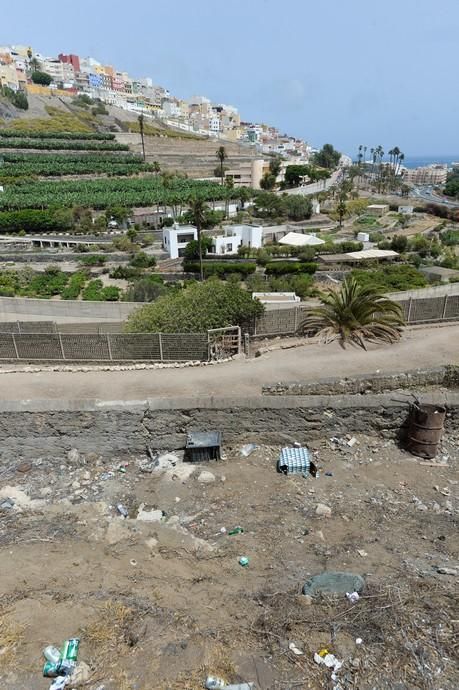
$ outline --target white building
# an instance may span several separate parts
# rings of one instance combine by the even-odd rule
[[[163,228],[163,247],[168,253],[170,259],[175,259],[183,256],[185,247],[190,241],[197,240],[197,228],[192,225],[180,225],[176,223],[171,227],[167,227]]]
[[[398,212],[399,214],[408,215],[412,215],[414,211],[414,207],[410,205],[401,205],[399,206],[398,207]]]
[[[262,247],[263,235],[263,230],[261,226],[251,225],[233,225],[224,227],[224,236],[217,236],[212,238],[212,253],[219,254],[236,254],[240,246],[248,247],[257,249]]]
[[[285,245],[301,247],[302,246],[317,246],[325,244],[324,240],[318,238],[314,235],[297,233],[298,232],[288,232],[283,238],[279,240],[279,243]]]

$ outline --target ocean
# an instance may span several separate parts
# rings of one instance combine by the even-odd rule
[[[434,156],[410,156],[406,155],[405,159],[402,164],[407,168],[413,168],[422,167],[437,163],[443,164],[447,163],[450,168],[453,162],[459,162],[459,152],[458,154],[445,156],[444,155]]]

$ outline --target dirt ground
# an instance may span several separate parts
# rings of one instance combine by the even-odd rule
[[[352,448],[345,439],[324,439],[310,444],[320,476],[282,475],[275,471],[280,448],[260,447],[245,459],[236,448],[224,448],[224,459],[199,466],[180,462],[163,470],[154,469],[148,457],[101,458],[94,453],[85,457],[72,450],[67,457],[41,458],[0,471],[0,687],[10,690],[46,690],[52,681],[41,677],[43,646],[77,635],[81,637],[82,681],[66,687],[93,690],[194,690],[203,687],[207,672],[232,681],[251,681],[260,690],[334,689],[339,690],[451,690],[459,688],[457,658],[459,555],[457,532],[459,434],[444,439],[437,461],[446,466],[429,467],[388,440],[360,436]],[[307,578],[327,570],[352,572],[364,576],[367,585],[358,603],[352,604],[343,596],[308,599],[300,591]],[[315,663],[312,655],[325,647],[344,663],[332,681],[331,670]],[[328,517],[315,513],[320,502],[331,509]],[[124,519],[115,507],[120,503],[129,511]],[[243,534],[228,535],[235,526],[243,526]],[[238,564],[243,555],[250,559],[247,568]]]

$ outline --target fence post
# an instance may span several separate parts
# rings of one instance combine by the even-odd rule
[[[413,300],[411,296],[409,299],[408,311],[407,316],[407,320],[406,318],[407,323],[410,323],[411,316],[412,302]]]
[[[242,340],[241,327],[239,326],[237,327],[238,345],[238,354],[241,354],[242,350]]]
[[[296,334],[298,325],[298,307],[295,307],[294,318],[294,334]]]
[[[62,340],[61,334],[59,331],[58,335],[61,352],[62,358],[64,360],[66,359]]]
[[[250,337],[249,333],[245,333],[244,336],[244,348],[246,356],[249,356],[250,352]]]
[[[20,323],[19,321],[15,322],[17,323],[18,334],[21,334],[21,328]]]
[[[448,296],[446,293],[444,300],[444,302],[442,314],[442,319],[444,319],[445,318],[448,301]]]
[[[13,343],[16,356],[16,357],[18,360],[20,359],[19,356],[16,341],[14,333],[11,334]]]
[[[113,361],[111,346],[110,338],[110,334],[108,332],[106,335],[108,350],[109,356],[109,360],[112,361]]]
[[[163,360],[163,348],[162,339],[162,335],[160,332],[158,335],[159,341],[159,345],[160,357],[161,363]]]

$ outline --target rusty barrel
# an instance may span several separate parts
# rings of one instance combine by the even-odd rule
[[[444,428],[444,422],[446,414],[446,409],[443,405],[427,404],[413,405],[411,409],[408,437],[408,449],[412,454],[428,459],[435,458]]]

